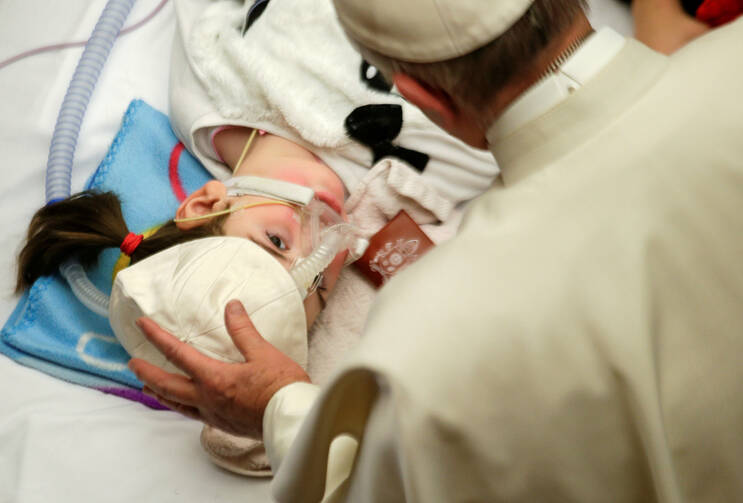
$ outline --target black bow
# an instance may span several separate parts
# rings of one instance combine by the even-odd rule
[[[345,119],[345,127],[348,135],[355,140],[367,146],[372,150],[374,163],[385,157],[395,157],[406,162],[419,172],[424,170],[429,160],[429,156],[424,153],[398,146],[393,144],[392,140],[398,136],[401,130],[403,121],[402,114],[402,106],[395,104],[380,104],[378,105],[365,105],[357,108]]]

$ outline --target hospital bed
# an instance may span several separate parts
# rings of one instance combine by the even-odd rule
[[[168,411],[152,410],[139,403],[66,382],[18,364],[0,354],[0,502],[123,502],[142,501],[173,502],[270,501],[269,481],[236,476],[213,465],[199,447],[200,424]],[[0,220],[0,323],[8,318],[18,300],[12,293],[15,275],[14,260],[33,212],[44,204],[44,176],[50,138],[63,96],[82,49],[78,47],[48,51],[0,68]],[[125,26],[147,19],[145,23],[116,42],[93,95],[79,137],[72,179],[73,192],[78,190],[101,161],[119,127],[122,116],[131,100],[139,97],[160,111],[167,112],[168,64],[175,23],[172,4],[158,0],[137,0]],[[105,0],[66,0],[62,2],[28,0],[0,2],[0,61],[38,47],[87,39],[105,4]],[[597,26],[608,24],[626,35],[632,32],[631,22],[626,7],[611,0],[594,0],[591,18]]]

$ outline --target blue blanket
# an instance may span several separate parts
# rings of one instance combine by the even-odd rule
[[[38,279],[21,299],[0,333],[0,351],[20,363],[65,380],[129,398],[154,406],[155,402],[140,393],[141,384],[126,366],[129,356],[115,338],[107,319],[90,311],[80,303],[60,276],[56,275]],[[86,188],[116,192],[122,202],[123,214],[131,231],[141,233],[172,218],[181,200],[209,180],[210,174],[182,146],[172,131],[167,117],[140,100],[135,100],[128,107],[119,130],[105,158],[86,184]],[[88,271],[89,278],[102,292],[111,292],[113,267],[120,254],[119,249],[110,249],[103,252],[97,265]]]

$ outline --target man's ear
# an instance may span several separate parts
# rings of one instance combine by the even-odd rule
[[[225,185],[221,182],[216,180],[212,180],[188,196],[181,204],[176,212],[176,219],[189,218],[205,215],[214,212],[223,210],[227,208],[227,191]],[[176,222],[177,227],[182,230],[188,230],[203,225],[210,221],[206,218],[201,220],[196,220]]]
[[[393,81],[399,92],[407,101],[416,106],[433,122],[447,132],[474,147],[481,149],[487,148],[487,142],[483,128],[479,124],[479,111],[476,112],[456,101],[445,91],[433,88],[425,83],[403,73],[393,75]]]
[[[403,73],[396,73],[393,77],[393,81],[399,92],[407,101],[416,106],[424,112],[429,119],[444,129],[451,131],[457,122],[458,108],[446,92],[432,88],[426,84],[410,76]]]

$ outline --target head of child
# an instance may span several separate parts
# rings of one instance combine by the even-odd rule
[[[186,232],[206,224],[211,218],[197,218],[228,210],[232,210],[221,223],[220,234],[246,238],[262,247],[289,269],[304,253],[297,209],[291,206],[270,203],[266,198],[251,195],[231,196],[222,182],[211,181],[189,196],[179,207],[175,216],[176,226]],[[345,220],[346,216],[343,206],[345,191],[343,183],[333,170],[306,148],[279,136],[268,134],[257,136],[251,142],[252,130],[241,128],[227,129],[215,138],[215,147],[228,165],[232,168],[234,177],[251,176],[278,180],[310,188],[315,192],[315,198],[326,204]],[[327,298],[334,286],[344,262],[345,253],[341,253],[324,272],[322,281],[314,292],[305,299],[307,326],[311,326],[320,311],[324,308]],[[242,149],[246,141],[250,141],[250,149],[246,152]]]
[[[176,213],[175,226],[185,234],[198,232],[204,227],[212,229],[214,235],[230,236],[248,239],[267,252],[287,270],[291,270],[296,263],[308,255],[310,238],[307,234],[307,221],[300,208],[295,205],[278,201],[274,198],[256,195],[231,195],[223,182],[211,181],[190,195],[181,205]],[[335,259],[323,273],[320,281],[304,300],[307,323],[310,327],[317,316],[324,307],[338,277],[346,255],[345,251],[338,254]],[[327,202],[315,188],[315,197]],[[341,206],[338,213],[345,217]]]
[[[301,256],[300,229],[297,208],[290,205],[268,203],[265,197],[250,195],[230,195],[224,183],[213,180],[188,196],[176,211],[175,218],[143,241],[131,255],[131,262],[135,263],[169,247],[199,238],[222,235],[248,238],[270,253],[288,270]],[[114,194],[86,192],[39,210],[31,222],[27,242],[20,254],[17,287],[19,291],[29,286],[37,277],[55,272],[61,262],[74,256],[84,265],[93,263],[104,248],[118,246],[129,232],[124,221],[118,199]],[[235,176],[254,176],[278,180],[308,187],[314,191],[315,197],[337,212],[345,220],[346,216],[343,209],[344,186],[335,173],[311,152],[283,138],[267,135],[254,145],[250,155],[235,170]],[[323,273],[322,280],[304,301],[307,326],[311,326],[325,304],[342,268],[346,253],[341,252]],[[231,210],[221,215],[213,214]]]

